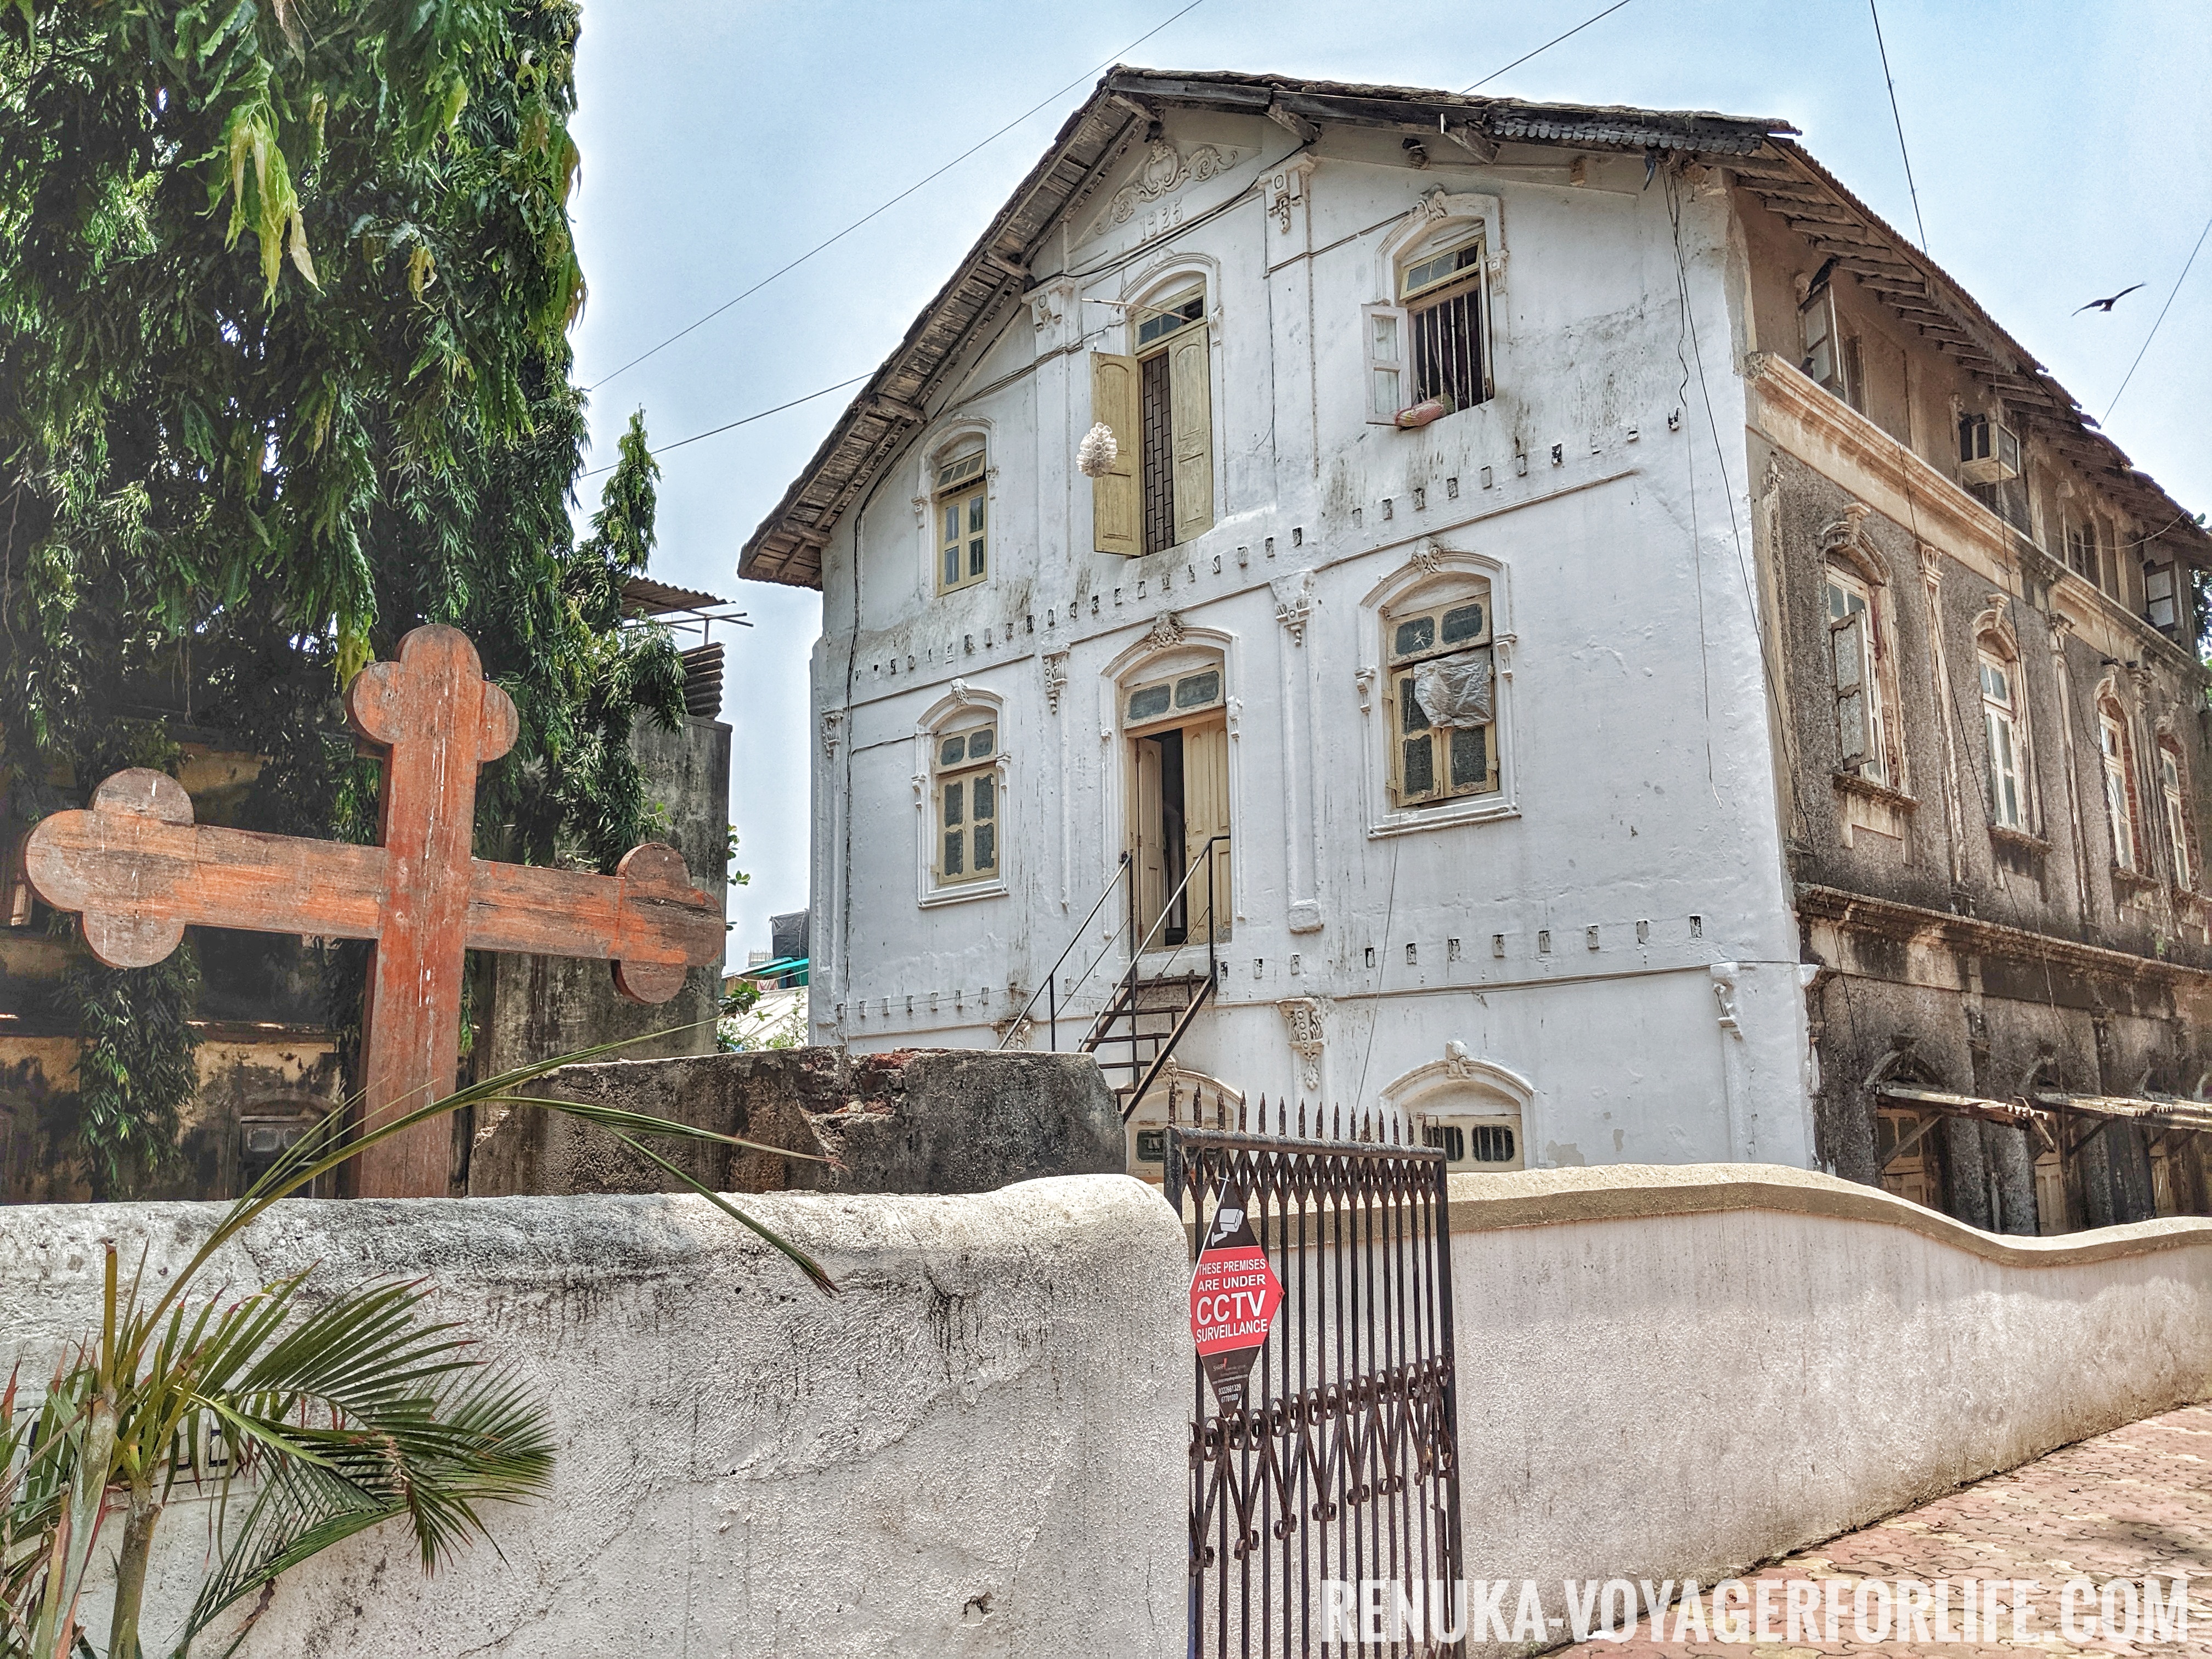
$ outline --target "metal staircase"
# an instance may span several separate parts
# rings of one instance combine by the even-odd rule
[[[1034,1015],[1040,998],[1045,999],[1048,1047],[1056,1050],[1058,1018],[1063,1001],[1073,1008],[1090,978],[1114,948],[1110,941],[1073,981],[1062,981],[1061,970],[1116,889],[1127,889],[1128,960],[1076,1048],[1093,1054],[1114,1086],[1124,1122],[1130,1118],[1220,984],[1222,963],[1218,957],[1214,850],[1230,838],[1218,835],[1207,842],[1160,907],[1159,915],[1139,938],[1133,860],[1125,851],[1106,887],[1000,1045],[1007,1048]],[[1203,906],[1194,904],[1195,877],[1205,872]]]

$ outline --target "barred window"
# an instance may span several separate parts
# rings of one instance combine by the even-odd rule
[[[1384,423],[1433,402],[1446,414],[1484,402],[1490,397],[1484,243],[1480,229],[1448,228],[1401,265],[1392,303],[1366,308],[1363,338],[1369,419]]]
[[[999,814],[996,732],[994,724],[939,735],[935,740],[935,797],[939,813],[937,878],[941,885],[951,885],[996,876],[999,869]]]
[[[1424,608],[1394,611],[1384,618],[1391,747],[1390,794],[1395,807],[1426,806],[1499,788],[1495,681],[1489,586],[1479,581],[1459,595],[1441,602],[1418,601]]]

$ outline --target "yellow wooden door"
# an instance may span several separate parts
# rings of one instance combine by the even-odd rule
[[[1233,910],[1231,884],[1231,830],[1228,743],[1225,724],[1217,722],[1184,728],[1185,868],[1196,872],[1188,888],[1193,939],[1199,939],[1210,896],[1215,913],[1211,919],[1216,939],[1227,939]],[[1200,866],[1211,842],[1212,866],[1211,894],[1206,887],[1207,873]]]
[[[1133,744],[1133,776],[1131,797],[1132,815],[1128,842],[1133,853],[1137,888],[1139,939],[1142,940],[1159,917],[1169,891],[1163,845],[1163,807],[1160,745],[1156,738],[1139,738]]]

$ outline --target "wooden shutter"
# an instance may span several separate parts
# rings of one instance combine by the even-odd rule
[[[1107,424],[1115,435],[1117,456],[1107,473],[1092,478],[1095,546],[1097,551],[1133,557],[1143,552],[1140,528],[1139,386],[1137,362],[1133,356],[1094,352],[1091,356],[1093,382],[1092,416],[1094,422]]]
[[[1176,544],[1186,543],[1210,528],[1213,522],[1213,471],[1211,436],[1209,327],[1200,322],[1180,332],[1169,348]]]
[[[1371,423],[1395,424],[1396,414],[1412,400],[1406,394],[1404,344],[1408,334],[1406,312],[1395,307],[1372,305],[1364,308],[1363,356],[1367,397],[1366,420]]]
[[[1830,626],[1841,764],[1848,768],[1862,764],[1870,757],[1870,736],[1868,699],[1872,689],[1865,682],[1867,612],[1856,611]]]

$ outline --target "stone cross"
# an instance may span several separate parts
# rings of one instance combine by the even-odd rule
[[[94,792],[89,810],[54,813],[37,824],[25,845],[26,872],[35,891],[53,908],[81,913],[86,944],[109,967],[150,966],[176,949],[186,924],[374,940],[374,961],[364,1011],[362,1121],[372,1125],[440,1098],[455,1087],[465,949],[611,959],[620,993],[639,1003],[665,1002],[681,988],[688,969],[719,961],[726,941],[720,908],[690,883],[680,854],[663,843],[644,843],[625,854],[614,877],[471,859],[477,769],[507,753],[519,730],[513,701],[484,677],[474,646],[459,629],[427,625],[404,636],[396,662],[374,663],[356,677],[344,699],[352,727],[386,752],[379,846],[330,843],[195,824],[186,792],[166,774],[138,768],[113,774]],[[448,1191],[451,1129],[442,1118],[421,1125],[362,1154],[351,1167],[357,1196],[444,1196]]]

